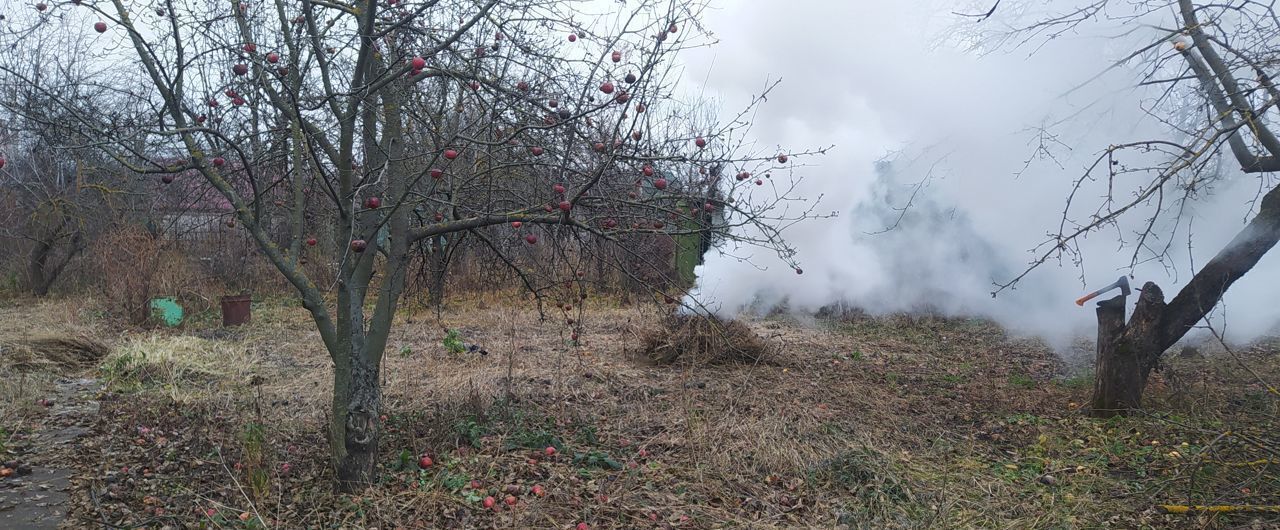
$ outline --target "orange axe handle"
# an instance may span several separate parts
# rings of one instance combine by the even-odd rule
[[[1102,291],[1096,291],[1086,295],[1080,298],[1075,301],[1076,305],[1083,306],[1085,303],[1101,294]]]

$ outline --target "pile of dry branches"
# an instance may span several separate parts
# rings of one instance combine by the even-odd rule
[[[742,322],[735,320],[726,320],[711,316],[675,314],[665,318],[657,327],[646,332],[642,337],[642,350],[649,359],[658,364],[712,364],[757,363],[765,361],[771,351],[770,345]]]

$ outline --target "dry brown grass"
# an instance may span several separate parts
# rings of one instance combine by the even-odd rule
[[[208,431],[192,438],[190,453],[203,455],[220,445],[228,466],[236,460],[237,433],[250,423],[268,426],[268,464],[292,463],[293,475],[273,477],[272,496],[255,506],[275,527],[566,528],[585,520],[594,528],[897,528],[1230,527],[1241,519],[1188,519],[1150,513],[1151,503],[1168,498],[1174,461],[1149,443],[1207,445],[1209,419],[1232,418],[1229,407],[1209,408],[1206,403],[1233,403],[1257,393],[1226,372],[1185,389],[1173,374],[1204,374],[1227,365],[1176,360],[1152,382],[1151,408],[1172,413],[1099,422],[1080,416],[1078,406],[1089,390],[1040,342],[1012,338],[987,321],[895,316],[803,321],[785,317],[734,321],[735,335],[762,340],[770,362],[681,363],[657,368],[646,357],[648,336],[658,331],[664,343],[683,337],[710,342],[705,333],[689,334],[660,307],[619,307],[612,299],[589,300],[574,324],[541,321],[529,300],[490,293],[452,300],[439,320],[429,308],[401,313],[384,358],[384,410],[389,417],[379,459],[386,482],[358,498],[331,494],[322,428],[327,420],[332,370],[304,309],[277,299],[255,305],[252,325],[224,332],[201,329],[130,334],[118,351],[176,349],[178,344],[196,344],[178,357],[187,370],[139,371],[154,383],[129,390],[128,399],[103,405],[116,415],[102,422],[103,438],[130,448],[138,426],[165,425],[166,432],[205,423]],[[211,476],[194,468],[148,479],[148,491],[175,491],[167,500],[185,515],[193,502],[213,499],[235,513],[249,508],[229,484],[233,474],[219,465]],[[489,513],[449,483],[479,479],[486,490],[540,484],[552,493],[541,500],[522,493],[519,508]],[[87,453],[85,462],[108,461],[114,466],[163,468],[162,455],[143,446],[126,455]],[[393,467],[399,452],[435,454],[442,467],[425,473]],[[447,328],[488,349],[489,355],[450,353],[440,344]],[[1280,374],[1272,348],[1252,358],[1268,377]],[[1253,499],[1264,503],[1280,489],[1252,483]],[[593,455],[618,463],[622,470],[573,461]],[[554,442],[562,451],[555,460],[538,457],[540,446]],[[119,502],[136,513],[143,509],[140,497]],[[1059,485],[1049,487],[1037,479],[1053,472]]]
[[[89,336],[79,335],[64,336],[47,335],[41,336],[18,338],[0,338],[0,356],[6,364],[16,369],[30,371],[38,370],[57,371],[77,370],[94,366],[110,352],[110,347]]]

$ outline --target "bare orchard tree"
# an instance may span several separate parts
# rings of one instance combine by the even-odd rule
[[[265,256],[298,291],[335,366],[329,434],[338,487],[350,491],[373,483],[379,432],[381,361],[402,293],[413,246],[443,238],[450,244],[465,234],[487,244],[540,301],[551,295],[562,312],[581,311],[576,252],[560,251],[589,236],[619,242],[631,234],[666,234],[713,230],[730,237],[732,225],[752,225],[753,243],[775,250],[791,261],[793,253],[778,236],[781,225],[809,215],[806,208],[789,207],[795,182],[777,177],[766,188],[726,179],[706,168],[780,163],[777,153],[750,153],[731,147],[750,124],[741,118],[700,127],[676,114],[677,75],[670,67],[680,50],[713,43],[698,24],[702,3],[653,0],[603,5],[556,0],[426,0],[321,2],[313,0],[269,0],[258,2],[107,1],[59,4],[27,15],[3,35],[2,48],[11,49],[43,24],[61,24],[61,32],[94,32],[97,52],[81,59],[123,76],[112,64],[133,66],[147,89],[129,88],[150,105],[150,121],[126,132],[86,127],[86,142],[141,173],[197,172],[233,205],[237,226],[249,232]],[[318,284],[299,263],[301,254],[334,266],[332,284]],[[670,222],[714,210],[723,214],[715,226]],[[289,241],[277,242],[267,228],[271,219],[288,221]],[[283,162],[285,171],[262,170]]]
[[[1201,2],[1190,0],[1135,2],[1112,6],[1113,1],[1099,0],[1085,3],[1002,36],[1019,43],[1054,37],[1097,19],[1131,19],[1147,38],[1146,45],[1120,58],[1112,67],[1139,62],[1148,65],[1139,84],[1163,88],[1151,111],[1170,128],[1166,138],[1118,141],[1106,148],[1076,181],[1059,229],[1042,247],[1028,270],[1001,288],[1011,286],[1033,269],[1050,260],[1075,253],[1077,241],[1096,231],[1117,227],[1121,218],[1138,216],[1143,227],[1129,244],[1133,251],[1130,267],[1144,260],[1162,260],[1168,256],[1170,240],[1157,234],[1160,223],[1181,222],[1187,204],[1211,190],[1214,184],[1234,172],[1230,161],[1244,174],[1260,174],[1258,193],[1247,224],[1168,302],[1155,282],[1145,282],[1132,316],[1126,322],[1123,296],[1100,303],[1097,371],[1092,407],[1093,415],[1106,417],[1138,407],[1149,375],[1165,351],[1210,314],[1233,283],[1250,271],[1280,238],[1280,191],[1270,174],[1280,170],[1280,142],[1269,122],[1277,117],[1278,91],[1272,80],[1280,60],[1280,19],[1269,2]],[[1085,194],[1080,192],[1088,182],[1106,182],[1107,192],[1082,222],[1069,216]],[[1016,9],[1020,6],[1006,2],[993,9]],[[1139,164],[1124,164],[1123,157],[1145,161]]]
[[[83,38],[39,39],[22,54],[6,54],[0,61],[0,161],[0,191],[8,201],[6,207],[9,218],[0,228],[0,234],[17,243],[15,247],[25,257],[21,273],[25,290],[39,297],[47,294],[72,260],[88,247],[107,225],[110,204],[126,200],[119,167],[94,150],[81,148],[83,138],[78,133],[80,117],[91,116],[108,121],[115,112],[125,111],[111,89],[89,82],[74,57],[87,49]],[[46,88],[56,91],[57,104],[53,103],[54,96]]]

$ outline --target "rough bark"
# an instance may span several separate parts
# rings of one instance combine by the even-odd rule
[[[357,492],[374,483],[378,442],[378,421],[380,406],[379,363],[372,362],[366,354],[352,354],[350,365],[345,370],[335,369],[333,412],[331,430],[331,441],[335,442],[335,461],[338,490],[344,492]]]
[[[447,260],[443,243],[443,236],[434,236],[429,238],[430,246],[429,268],[431,281],[428,294],[428,302],[430,306],[439,310],[442,306],[444,294]]]
[[[1121,347],[1119,339],[1125,331],[1126,296],[1121,295],[1098,303],[1096,311],[1098,324],[1097,343],[1096,374],[1091,411],[1095,417],[1110,417],[1130,407],[1138,407],[1141,395],[1140,374],[1140,365],[1133,349]]]

